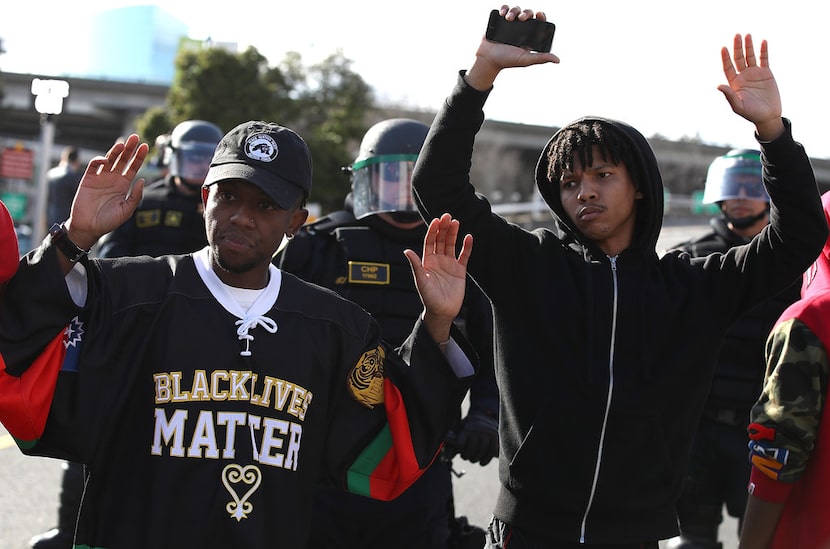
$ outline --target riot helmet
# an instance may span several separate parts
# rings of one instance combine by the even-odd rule
[[[197,189],[201,187],[207,174],[216,147],[224,135],[220,128],[213,123],[201,120],[189,120],[180,123],[172,131],[166,146],[165,162],[169,168],[169,174],[182,180],[185,185],[193,189]]]
[[[703,199],[702,202],[706,204],[719,203],[726,200],[739,198],[769,202],[769,197],[763,185],[760,151],[752,149],[733,149],[713,161],[708,168]]]
[[[407,222],[419,220],[420,216],[412,199],[411,190],[411,178],[415,162],[429,130],[429,126],[416,120],[401,118],[395,118],[380,122],[371,127],[363,137],[357,157],[354,162],[347,170],[351,172],[353,213],[357,219],[383,212],[389,213],[396,221]]]
[[[708,169],[704,192],[703,203],[709,204],[716,203],[720,208],[723,217],[736,230],[747,229],[763,219],[768,215],[769,207],[769,198],[763,183],[760,151],[753,149],[733,149],[713,161]],[[765,203],[766,207],[752,215],[737,217],[729,213],[731,209],[725,201],[741,199]]]

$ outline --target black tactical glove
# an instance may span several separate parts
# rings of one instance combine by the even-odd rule
[[[473,463],[478,463],[483,466],[499,455],[498,422],[494,415],[482,409],[475,410],[471,409],[467,415],[462,421],[460,427],[447,440],[462,458]]]

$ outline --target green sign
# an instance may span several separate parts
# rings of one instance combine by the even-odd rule
[[[1,193],[0,194],[0,199],[7,207],[14,221],[17,222],[22,221],[26,214],[27,206],[27,195],[23,193],[6,191]]]

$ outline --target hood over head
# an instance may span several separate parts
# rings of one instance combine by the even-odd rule
[[[645,137],[633,127],[620,121],[599,117],[583,117],[565,126],[554,134],[543,149],[536,166],[535,179],[541,195],[552,211],[562,240],[571,246],[580,248],[590,256],[604,255],[598,247],[575,227],[562,206],[559,191],[559,183],[563,170],[571,168],[575,158],[584,164],[590,164],[594,145],[609,160],[616,164],[624,162],[633,182],[644,197],[637,202],[636,225],[631,246],[640,248],[645,252],[654,252],[661,228],[664,208],[663,185],[656,158],[651,147]]]

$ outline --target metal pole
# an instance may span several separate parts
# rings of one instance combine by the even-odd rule
[[[41,115],[41,158],[37,191],[36,210],[33,216],[32,238],[35,246],[39,245],[47,231],[46,224],[48,188],[48,172],[51,167],[51,150],[54,140],[54,125],[51,115],[61,114],[63,99],[69,96],[69,83],[61,80],[43,80],[36,78],[32,82],[32,92],[35,97],[34,107]]]
[[[43,239],[47,231],[46,222],[46,208],[48,192],[48,172],[51,167],[51,151],[54,140],[54,123],[50,114],[41,114],[40,124],[41,126],[41,155],[37,188],[36,209],[33,219],[32,244],[37,247]]]

